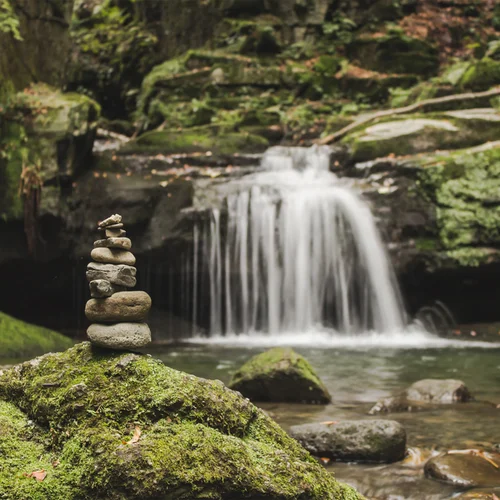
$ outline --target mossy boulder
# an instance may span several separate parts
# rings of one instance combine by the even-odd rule
[[[73,499],[193,499],[200,498],[223,499],[315,499],[362,500],[354,490],[337,482],[306,451],[260,410],[218,381],[205,380],[171,369],[147,355],[102,352],[83,342],[63,353],[46,355],[3,372],[0,378],[0,496],[7,495],[11,500],[56,498]],[[35,481],[29,474],[44,470],[44,481]]]
[[[369,34],[357,37],[347,48],[347,54],[350,60],[367,69],[384,73],[391,73],[429,75],[436,73],[439,67],[439,51],[428,42],[416,38],[412,38],[401,33],[387,33],[389,34],[375,35]]]
[[[326,404],[331,401],[331,397],[327,390],[306,359],[289,348],[283,348],[277,347],[255,356],[248,361],[234,374],[230,383],[230,387],[240,392],[245,396],[254,401],[313,403]]]
[[[351,148],[353,161],[357,162],[370,160],[391,155],[402,156],[444,149],[452,149],[478,145],[488,141],[495,140],[500,132],[500,113],[492,107],[466,110],[419,114],[394,118],[389,117],[361,127],[344,138],[342,142]]]
[[[39,355],[51,351],[60,351],[72,346],[72,341],[63,335],[48,329],[30,324],[14,318],[4,313],[0,312],[0,354],[2,358],[24,358]]]
[[[464,72],[459,82],[460,88],[479,91],[480,90],[485,90],[493,86],[500,84],[500,61],[489,57],[485,57],[478,61],[471,63]]]
[[[179,131],[175,130],[155,131],[145,133],[137,139],[129,142],[119,152],[123,154],[139,153],[154,154],[159,153],[163,154],[184,153],[205,152],[210,151],[214,154],[221,155],[231,155],[237,153],[257,153],[262,152],[269,146],[269,142],[264,138],[247,132],[240,132],[220,133],[212,127],[194,127]]]

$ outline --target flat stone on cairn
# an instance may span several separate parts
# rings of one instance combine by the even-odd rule
[[[98,223],[98,229],[104,232],[106,238],[94,241],[94,248],[91,253],[91,257],[95,261],[88,264],[86,274],[92,298],[87,302],[85,309],[86,316],[90,321],[97,322],[90,325],[87,332],[90,341],[97,346],[118,350],[124,350],[142,347],[151,342],[151,333],[148,326],[144,321],[151,307],[151,299],[147,293],[142,291],[126,291],[136,285],[136,278],[135,257],[130,251],[132,244],[131,239],[123,237],[126,233],[123,229],[122,217],[117,213]]]

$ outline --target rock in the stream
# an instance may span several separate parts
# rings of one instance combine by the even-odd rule
[[[234,374],[229,386],[233,389],[238,391],[253,401],[266,402],[290,402],[327,404],[332,400],[327,390],[306,359],[289,348],[274,348],[251,358]]]
[[[432,404],[441,404],[464,403],[472,400],[473,398],[469,390],[462,381],[453,379],[423,379],[413,384],[402,393],[398,395],[381,400],[374,405],[368,413],[371,414],[410,411],[419,407],[419,405]]]
[[[94,248],[91,252],[91,258],[95,261],[102,263],[111,264],[134,266],[136,259],[134,255],[130,252],[125,250],[110,248],[98,247],[100,248]]]
[[[299,425],[290,427],[289,434],[315,456],[327,457],[337,461],[347,461],[368,462],[389,463],[402,460],[406,452],[406,432],[403,426],[396,421],[388,420],[361,420],[359,421],[337,421]]]
[[[84,498],[133,500],[158,499],[194,500],[198,499],[231,500],[258,499],[363,500],[353,489],[338,482],[305,450],[262,411],[235,392],[227,389],[221,382],[202,379],[170,368],[150,356],[101,350],[86,342],[59,354],[50,354],[5,371],[0,377],[0,497],[12,500],[75,500]],[[33,471],[43,471],[44,481],[36,481],[32,476]]]
[[[127,322],[110,325],[95,323],[89,326],[87,330],[87,335],[90,341],[95,345],[112,349],[134,349],[146,346],[151,342],[151,332],[148,325],[144,323],[128,323]]]
[[[128,322],[140,322],[145,319],[151,307],[151,299],[147,293],[142,291],[128,291],[126,292],[117,292],[110,297],[105,299],[90,299],[87,303],[85,309],[86,316],[90,321],[101,322],[117,322],[121,321]]]
[[[451,483],[463,487],[500,487],[500,454],[481,452],[477,450],[452,450],[431,459],[427,462],[424,469],[427,477]]]
[[[490,488],[488,489],[475,489],[467,492],[455,498],[455,500],[497,500],[500,496],[500,488],[493,490]]]
[[[102,279],[107,280],[111,283],[116,285],[128,287],[134,287],[136,284],[136,268],[128,265],[123,265],[105,264],[92,262],[88,264],[86,275],[88,281],[98,280]]]

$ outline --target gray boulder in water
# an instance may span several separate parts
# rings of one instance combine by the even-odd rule
[[[419,408],[419,406],[427,404],[441,404],[464,403],[473,400],[473,397],[466,385],[462,381],[453,379],[423,379],[413,384],[402,393],[396,396],[384,399],[376,403],[370,410],[369,414],[410,411]]]
[[[406,432],[403,426],[396,421],[388,420],[361,420],[357,421],[348,421],[317,423],[292,426],[288,433],[313,455],[330,458],[336,461],[347,461],[385,463],[395,462],[403,459],[406,453]]]

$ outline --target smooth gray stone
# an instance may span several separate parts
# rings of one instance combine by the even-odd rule
[[[107,248],[99,247],[101,248],[94,248],[91,252],[91,257],[94,261],[103,263],[112,264],[122,264],[132,266],[136,263],[136,259],[134,255],[130,252],[126,250]]]
[[[91,324],[87,330],[87,336],[92,343],[101,347],[113,349],[133,349],[143,347],[151,342],[151,333],[147,324],[143,323],[134,323],[127,322],[110,325],[98,324]]]
[[[339,461],[349,461],[387,463],[398,461],[404,458],[406,451],[406,431],[400,423],[390,420],[360,420],[358,421],[334,421],[325,423],[297,425],[290,428],[289,434],[293,437],[306,449],[315,456],[326,457]]]
[[[89,282],[92,281],[102,279],[106,280],[115,285],[127,287],[134,287],[136,284],[136,267],[125,265],[103,264],[104,263],[90,262],[87,267],[86,277]]]
[[[94,280],[89,283],[91,298],[106,298],[111,296],[117,292],[124,291],[125,287],[111,284],[108,280]]]
[[[466,402],[473,399],[471,394],[463,381],[454,379],[425,379],[417,382],[410,386],[406,391],[406,396],[408,400],[430,403],[448,404],[460,402]]]
[[[112,238],[108,238],[95,241],[93,246],[96,248],[113,248],[125,250],[130,250],[132,245],[132,241],[128,238],[120,237],[115,238],[111,237]]]
[[[114,323],[123,321],[128,322],[142,322],[146,317],[151,307],[151,298],[145,291],[126,291],[124,292],[118,292],[107,298],[101,299],[91,299],[86,303],[85,312],[87,319],[94,322]]]
[[[113,214],[113,215],[109,217],[98,223],[98,227],[100,228],[104,228],[115,225],[121,223],[122,223],[122,216],[118,214]]]
[[[122,229],[112,229],[106,228],[105,233],[106,238],[122,237],[126,235],[126,231]]]

